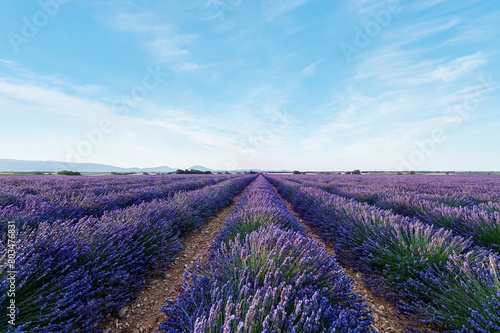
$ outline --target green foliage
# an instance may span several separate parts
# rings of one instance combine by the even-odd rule
[[[301,174],[301,172],[297,170],[295,170],[291,173],[296,174]]]
[[[212,174],[212,172],[210,171],[204,171],[192,169],[188,170],[188,169],[183,170],[181,169],[177,169],[175,173],[178,174]]]
[[[407,174],[414,175],[416,175],[416,172],[415,171],[411,171]]]
[[[353,171],[352,174],[359,174],[357,175],[361,174],[361,171],[357,169]]]
[[[77,175],[81,175],[81,173],[79,172],[70,171],[66,170],[63,170],[56,173],[59,175],[71,175],[69,176]]]
[[[351,173],[352,172],[348,171],[344,173],[347,175],[350,175]]]

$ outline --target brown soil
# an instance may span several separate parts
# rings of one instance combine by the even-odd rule
[[[144,333],[157,332],[161,323],[166,320],[166,316],[161,310],[165,299],[175,300],[181,292],[180,288],[184,280],[183,276],[186,269],[199,259],[203,262],[208,260],[209,248],[213,242],[217,233],[224,225],[232,210],[243,194],[243,190],[234,200],[233,204],[219,212],[216,216],[210,219],[204,225],[185,236],[181,241],[184,251],[179,254],[172,266],[168,269],[163,277],[153,280],[142,293],[138,295],[134,303],[129,304],[121,311],[122,318],[108,318],[106,322],[101,323],[98,327],[102,327],[104,333]],[[362,280],[362,274],[350,267],[343,267],[346,274],[354,280],[353,289],[359,296],[365,298],[365,302],[369,309],[373,311],[374,323],[372,327],[375,332],[405,332],[405,326],[411,324],[425,332],[425,327],[405,318],[400,319],[396,316],[397,310],[393,303],[375,294]],[[309,236],[317,241],[329,254],[334,255],[335,251],[333,245],[324,242],[313,229],[307,226],[298,213],[294,211],[292,205],[279,194],[276,188],[273,188],[289,209],[301,222],[306,229],[310,231]]]
[[[412,325],[413,328],[417,328],[423,332],[428,331],[423,325],[413,320],[406,318],[397,316],[398,311],[395,305],[391,302],[382,297],[378,296],[362,281],[363,277],[362,273],[348,266],[343,266],[346,275],[354,280],[353,291],[361,297],[366,299],[365,303],[369,309],[373,311],[372,316],[374,319],[372,326],[375,332],[405,332],[407,326]],[[277,188],[273,186],[276,192],[286,205],[291,212],[296,216],[309,233],[309,236],[317,241],[330,255],[335,255],[335,249],[333,245],[325,242],[318,235],[318,231],[308,226],[297,212],[293,208],[292,204],[283,198],[277,190]]]
[[[119,312],[122,317],[112,318],[108,316],[107,321],[99,325],[103,330],[104,333],[141,333],[158,332],[160,324],[166,320],[165,314],[161,311],[161,307],[165,304],[166,299],[172,300],[176,299],[181,292],[180,288],[184,280],[183,276],[186,269],[192,265],[198,258],[202,261],[208,261],[209,247],[213,242],[217,233],[224,225],[232,210],[243,194],[245,189],[239,195],[235,197],[232,205],[225,208],[215,216],[211,218],[201,227],[193,231],[184,237],[181,242],[184,249],[177,257],[172,266],[168,269],[163,277],[154,279],[137,297],[134,303],[130,303]]]

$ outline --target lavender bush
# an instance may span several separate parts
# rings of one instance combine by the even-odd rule
[[[124,209],[106,212],[102,217],[86,217],[76,222],[70,220],[41,223],[37,229],[20,232],[18,236],[18,244],[16,299],[19,312],[17,324],[27,324],[23,332],[91,332],[94,323],[103,319],[107,313],[115,313],[134,297],[135,293],[143,288],[147,281],[164,270],[181,250],[179,235],[201,225],[208,212],[213,213],[228,204],[255,176],[245,176],[230,179],[200,190],[176,194],[173,198],[144,203]],[[2,260],[1,271],[0,298],[1,312],[5,312],[7,299],[6,263]],[[6,315],[0,322],[0,329],[7,329]],[[1,258],[5,258],[7,247],[2,247]],[[3,245],[6,240],[4,235],[1,240]]]
[[[262,226],[269,225],[274,225],[279,227],[284,230],[296,231],[305,236],[306,232],[297,219],[287,208],[279,197],[275,193],[270,183],[262,178],[258,178],[245,192],[222,229],[218,234],[211,248],[215,250],[219,248],[221,243],[234,240],[238,234],[243,238],[248,234]]]
[[[171,301],[163,308],[169,319],[160,327],[165,332],[340,332],[370,332],[371,318],[359,299],[352,292],[351,283],[334,260],[314,241],[306,236],[295,217],[290,213],[269,184],[263,177],[259,177],[247,190],[221,231],[212,249],[211,261],[205,264],[198,263],[186,273],[187,282],[182,286],[183,292],[175,302]]]
[[[296,182],[286,181],[279,177],[269,177],[270,181],[277,185],[279,190],[309,222],[318,229],[326,240],[335,244],[338,250],[345,254],[348,262],[364,269],[376,284],[381,282],[390,289],[397,298],[397,304],[402,311],[415,314],[421,321],[442,324],[454,332],[494,332],[500,325],[499,291],[500,287],[498,276],[499,262],[498,255],[485,249],[471,246],[471,241],[455,236],[449,230],[441,229],[402,217],[366,204],[361,203],[331,194],[317,188],[306,187]]]
[[[327,182],[323,176],[314,180],[311,176],[305,177],[287,177],[286,180],[293,180],[302,184],[321,188],[327,192],[373,205],[400,215],[417,218],[423,222],[452,230],[456,234],[471,239],[478,245],[490,248],[496,251],[500,251],[500,210],[499,202],[481,202],[485,200],[498,200],[497,192],[491,189],[487,192],[483,184],[477,184],[469,190],[479,190],[481,195],[464,191],[460,194],[452,193],[450,189],[458,191],[456,186],[452,186],[444,182],[443,178],[437,178],[438,184],[444,188],[440,190],[435,189],[428,183],[421,182],[417,183],[425,190],[411,186],[406,187],[398,183],[399,187],[390,188],[380,183],[378,178],[369,178],[364,180],[365,185],[361,185],[359,180],[340,185],[337,181],[331,179]],[[494,182],[491,186],[495,189],[500,190],[500,186]],[[492,179],[498,180],[497,176],[493,178],[483,177],[476,180]],[[446,177],[450,182],[455,177]],[[370,179],[373,183],[368,187]],[[392,178],[384,177],[386,181]],[[467,184],[471,180],[463,181]],[[478,199],[480,196],[483,200]]]
[[[189,287],[185,286],[184,292],[175,303],[170,303],[164,309],[170,319],[160,327],[165,331],[172,332],[358,332],[370,332],[369,327],[372,320],[357,297],[351,292],[351,284],[334,260],[312,240],[296,232],[284,231],[275,226],[262,227],[248,235],[242,240],[238,238],[233,242],[223,243],[209,265],[199,265],[188,273]]]
[[[95,177],[72,177],[66,178],[54,177],[4,177],[0,179],[0,221],[15,220],[19,229],[34,228],[41,222],[52,222],[58,220],[80,219],[86,216],[101,216],[104,212],[128,207],[132,205],[170,197],[179,192],[199,189],[233,177],[235,175],[189,175],[185,176],[167,175],[141,177],[136,176],[120,177],[105,176]]]

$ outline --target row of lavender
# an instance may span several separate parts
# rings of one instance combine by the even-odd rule
[[[164,332],[193,332],[197,333],[216,332],[262,333],[281,332],[369,332],[372,319],[362,303],[352,291],[352,281],[346,277],[334,259],[325,252],[315,241],[308,237],[297,219],[291,214],[265,178],[260,177],[248,188],[219,233],[211,249],[211,260],[207,263],[198,262],[185,273],[186,281],[182,287],[183,292],[176,301],[170,301],[163,309],[169,319],[160,326]]]
[[[88,216],[100,216],[106,211],[124,208],[132,205],[157,199],[170,197],[177,192],[197,189],[214,184],[235,176],[217,175],[160,175],[156,176],[133,176],[115,177],[111,176],[89,177],[6,177],[0,179],[0,221],[14,220],[20,228],[33,228],[43,221],[78,219]]]
[[[430,225],[366,204],[332,194],[320,189],[289,181],[279,176],[267,177],[305,218],[311,226],[317,228],[324,239],[334,244],[339,257],[347,264],[355,266],[367,273],[370,281],[386,295],[392,297],[402,312],[413,315],[424,322],[443,325],[453,332],[491,332],[500,330],[500,258],[497,253],[472,245],[470,240],[453,236],[451,231]]]
[[[286,179],[297,181],[302,184],[316,186],[329,192],[340,196],[371,204],[383,209],[389,209],[397,214],[416,218],[423,222],[448,229],[461,236],[468,238],[472,238],[477,245],[484,246],[499,251],[500,247],[500,202],[489,202],[469,205],[465,202],[473,202],[473,198],[461,197],[453,201],[449,195],[442,200],[430,200],[424,195],[417,193],[402,192],[393,191],[390,186],[386,186],[378,182],[378,178],[374,178],[370,188],[363,186],[355,185],[357,181],[352,181],[349,186],[340,186],[338,178],[326,177],[298,176],[300,177],[290,177]],[[434,176],[438,183],[444,183],[443,178],[451,179],[455,176],[444,177]],[[361,182],[368,183],[372,180],[371,176],[365,176]],[[499,189],[493,186],[490,197],[500,194],[494,191]],[[492,176],[481,178],[500,179],[500,177]],[[479,182],[480,178],[475,177]]]
[[[5,314],[10,297],[7,293],[11,284],[6,278],[9,270],[16,270],[15,303],[17,309],[16,332],[91,332],[94,323],[102,320],[107,313],[115,313],[133,299],[134,295],[144,287],[148,281],[165,270],[171,263],[176,254],[182,250],[179,237],[193,229],[202,225],[205,219],[231,203],[234,197],[240,193],[256,176],[238,176],[214,185],[191,191],[178,193],[167,199],[159,199],[118,210],[107,211],[100,217],[87,216],[77,221],[59,220],[50,223],[42,222],[37,229],[30,231],[18,231],[15,267],[10,267],[5,259],[7,255],[6,237],[2,237],[0,277],[0,313]],[[2,315],[0,322],[0,332],[15,330],[6,324],[9,317]]]
[[[487,209],[489,203],[497,204],[488,209],[495,209],[500,202],[500,177],[495,175],[447,176],[430,175],[426,176],[378,175],[361,176],[355,175],[348,176],[326,175],[307,175],[295,177],[301,180],[315,182],[332,191],[337,191],[339,195],[343,192],[346,196],[353,195],[366,202],[373,202],[384,199],[386,195],[403,196],[410,197],[415,201],[427,201],[431,204],[436,203],[456,207],[463,206],[472,207],[478,205]],[[384,188],[384,193],[380,193],[380,188]]]
[[[400,194],[418,194],[427,199],[433,201],[437,201],[441,200],[452,205],[459,204],[474,204],[492,201],[495,202],[500,202],[500,177],[496,175],[400,175],[383,175],[372,174],[364,176],[352,175],[308,175],[303,177],[311,179],[320,179],[321,182],[335,185],[342,189],[354,186],[358,188],[364,188],[368,190],[376,190],[382,187],[393,193]]]
[[[11,205],[17,206],[23,208],[33,196],[38,197],[45,201],[50,201],[59,200],[63,198],[67,200],[83,201],[100,197],[104,198],[109,195],[122,195],[125,201],[128,196],[136,196],[145,192],[149,192],[153,195],[162,191],[164,186],[170,185],[171,183],[191,179],[202,178],[198,175],[158,175],[154,176],[100,176],[78,177],[4,177],[0,178],[0,207]],[[205,178],[225,177],[218,175],[212,175]]]

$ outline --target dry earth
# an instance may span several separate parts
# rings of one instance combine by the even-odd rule
[[[166,316],[161,310],[165,299],[174,300],[181,292],[180,288],[184,280],[183,276],[186,269],[192,265],[197,259],[204,261],[208,260],[210,246],[244,192],[243,190],[234,200],[233,204],[225,208],[199,228],[185,236],[181,241],[184,251],[179,254],[172,266],[168,269],[163,277],[154,280],[139,294],[134,303],[130,303],[121,310],[117,318],[109,318],[98,326],[104,328],[103,333],[144,333],[157,332],[161,323],[166,320]],[[343,267],[346,274],[354,280],[353,289],[359,296],[366,299],[365,303],[373,311],[374,323],[372,327],[375,332],[405,332],[405,327],[410,324],[424,332],[426,328],[406,318],[401,319],[396,315],[397,310],[393,303],[377,295],[362,281],[363,275],[350,267]],[[313,229],[307,226],[298,213],[294,211],[292,205],[279,194],[275,187],[276,192],[290,210],[301,222],[306,229],[310,231],[309,236],[316,240],[329,254],[334,255],[335,251],[333,245],[324,242]]]
[[[395,304],[377,295],[362,281],[363,277],[362,273],[347,266],[342,266],[346,274],[354,280],[353,289],[359,296],[366,299],[365,303],[369,309],[373,311],[372,316],[374,319],[372,326],[375,332],[405,332],[407,326],[411,325],[423,332],[427,331],[427,328],[411,319],[402,317],[401,319],[396,315],[398,311]],[[292,204],[283,198],[275,186],[273,186],[277,194],[284,202],[288,208],[299,220],[309,233],[309,236],[316,240],[330,255],[335,255],[335,249],[333,245],[322,240],[317,231],[307,225],[301,217],[293,208]]]
[[[104,328],[103,333],[141,333],[158,332],[160,324],[166,320],[165,314],[161,311],[161,307],[165,304],[166,299],[175,300],[181,291],[180,288],[184,280],[183,276],[186,269],[192,265],[198,258],[203,261],[208,260],[209,248],[213,242],[217,233],[224,225],[232,210],[239,200],[246,189],[234,198],[233,204],[223,209],[215,216],[211,218],[201,227],[191,232],[182,239],[181,243],[184,249],[177,257],[175,261],[172,265],[165,273],[163,277],[155,279],[147,286],[145,290],[138,295],[134,303],[130,303],[121,310],[117,318],[108,317],[106,321],[98,326]]]

